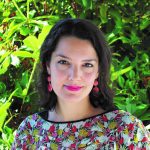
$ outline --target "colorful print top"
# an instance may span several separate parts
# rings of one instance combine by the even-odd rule
[[[32,115],[27,117],[21,124],[16,134],[14,142],[11,149],[14,150],[36,150],[34,149],[43,150],[150,150],[150,134],[143,125],[141,121],[136,118],[129,113],[122,110],[113,110],[115,111],[108,112],[101,114],[88,118],[80,120],[67,122],[59,122],[49,121],[43,118],[40,114],[36,113]]]

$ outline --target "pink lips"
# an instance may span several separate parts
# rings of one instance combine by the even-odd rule
[[[70,86],[66,85],[65,88],[70,91],[78,91],[83,87],[79,86]]]

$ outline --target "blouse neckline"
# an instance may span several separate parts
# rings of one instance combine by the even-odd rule
[[[113,112],[114,114],[117,110],[118,112],[118,109],[113,109],[115,110],[109,110],[99,114],[89,117],[87,117],[82,119],[70,121],[54,121],[48,120],[48,114],[49,110],[45,110],[41,112],[38,113],[39,116],[46,121],[52,123],[59,124],[74,123],[75,123],[88,120],[91,119],[93,119],[99,116],[100,116]]]

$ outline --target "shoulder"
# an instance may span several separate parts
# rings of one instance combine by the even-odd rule
[[[45,120],[41,118],[38,114],[39,113],[36,113],[26,117],[21,123],[18,128],[16,132],[14,141],[12,145],[12,148],[10,149],[16,149],[16,147],[19,148],[23,148],[23,147],[31,144],[32,142],[31,138],[32,139],[34,139],[35,136],[38,136],[39,132],[38,131],[39,129],[43,129],[42,128],[43,123],[42,122],[46,121]]]
[[[123,110],[117,110],[113,111],[103,114],[102,117],[107,118],[107,122],[108,128],[113,129],[116,135],[123,135],[123,134],[127,135],[131,135],[133,134],[139,136],[141,138],[147,136],[145,137],[150,138],[150,134],[148,130],[146,129],[141,120],[136,117],[130,113]],[[132,137],[134,136],[129,136]]]
[[[132,123],[141,122],[139,119],[130,113],[123,110],[116,110],[102,114],[105,115],[107,117],[108,121],[110,121],[114,120],[118,122],[120,124],[128,124]]]
[[[106,114],[108,116],[113,116],[110,120],[109,125],[111,128],[111,123],[112,121],[116,122],[117,126],[114,131],[115,131],[114,133],[116,136],[116,140],[119,141],[117,142],[121,144],[125,143],[124,144],[129,147],[128,148],[133,146],[135,148],[139,147],[141,148],[150,146],[150,134],[148,130],[146,129],[141,120],[140,120],[136,117],[128,112],[121,110],[117,110]]]
[[[34,113],[34,114],[28,116],[23,120],[19,126],[18,130],[16,131],[21,132],[28,131],[28,132],[38,125],[39,124],[43,124],[41,123],[45,121],[40,117],[38,113]]]
[[[118,125],[118,127],[123,126],[125,128],[129,128],[127,129],[133,131],[133,129],[137,129],[146,130],[145,126],[143,125],[142,121],[135,116],[130,113],[123,110],[114,110],[116,111],[109,112],[105,114],[104,114],[107,118],[108,119],[108,123],[112,123],[110,122],[115,121]]]

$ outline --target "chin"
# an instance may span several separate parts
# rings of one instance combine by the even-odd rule
[[[60,99],[65,102],[72,103],[77,103],[83,101],[84,99],[88,99],[88,97],[81,96],[81,94],[79,95],[69,94],[67,95],[61,96]]]

